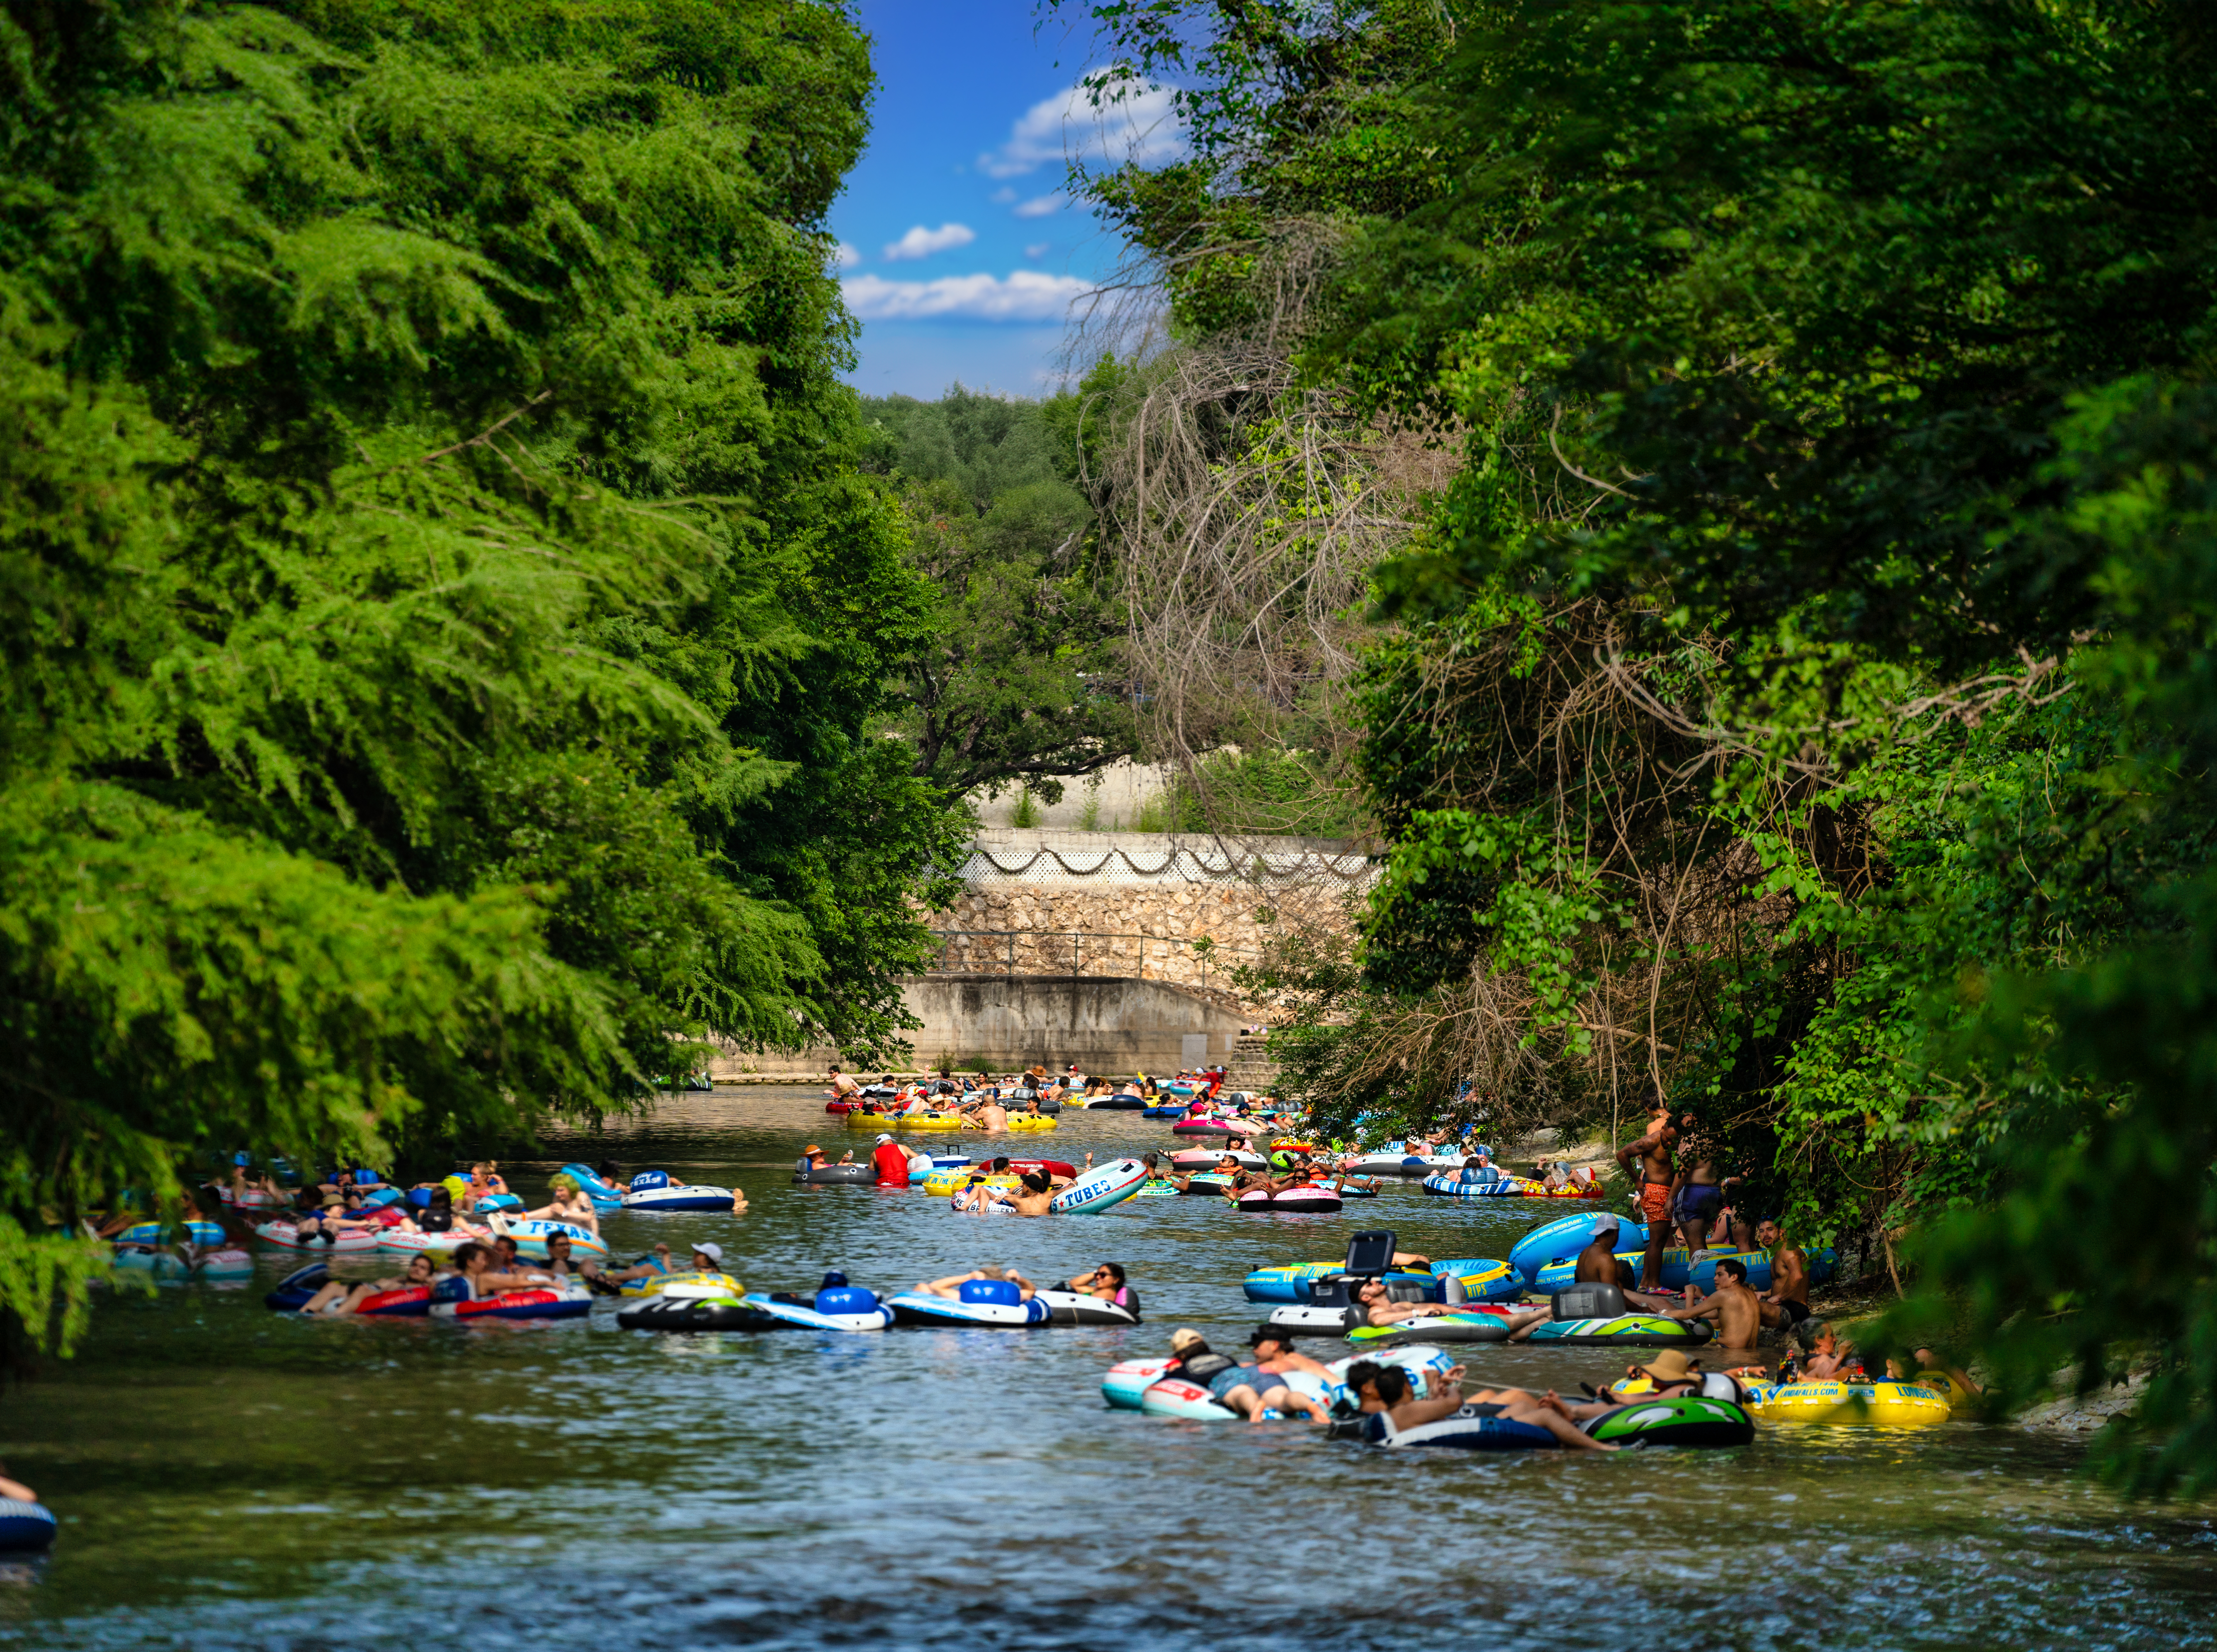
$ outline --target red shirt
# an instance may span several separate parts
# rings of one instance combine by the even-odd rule
[[[897,1143],[889,1142],[878,1144],[874,1154],[879,1184],[906,1187],[910,1182],[908,1154]]]

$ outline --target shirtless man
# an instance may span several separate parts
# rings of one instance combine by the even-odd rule
[[[1717,1326],[1716,1341],[1720,1348],[1732,1352],[1755,1350],[1763,1320],[1762,1302],[1746,1285],[1747,1269],[1744,1262],[1728,1257],[1715,1262],[1715,1288],[1707,1298],[1689,1302],[1686,1306],[1665,1310],[1665,1316],[1683,1322],[1709,1320]]]
[[[860,1085],[855,1078],[842,1072],[839,1067],[834,1065],[830,1069],[831,1088],[829,1094],[832,1100],[852,1101],[859,1099]]]
[[[1764,1324],[1794,1332],[1810,1317],[1810,1281],[1805,1252],[1785,1243],[1782,1229],[1775,1220],[1766,1219],[1756,1227],[1756,1242],[1771,1254],[1771,1289],[1760,1298]]]
[[[915,1288],[919,1292],[952,1299],[960,1299],[960,1287],[965,1283],[981,1280],[1005,1281],[1017,1285],[1022,1299],[1029,1301],[1034,1293],[1034,1287],[1029,1280],[1011,1268],[986,1267],[918,1284]]]
[[[1578,1256],[1573,1278],[1575,1283],[1604,1283],[1619,1285],[1628,1304],[1650,1312],[1661,1311],[1676,1305],[1668,1299],[1630,1288],[1626,1280],[1626,1268],[1615,1254],[1624,1242],[1622,1219],[1611,1216],[1596,1221],[1594,1236]]]
[[[965,1112],[966,1117],[971,1124],[989,1136],[1008,1133],[1008,1113],[997,1100],[989,1096]]]
[[[1689,1262],[1708,1245],[1711,1228],[1722,1211],[1724,1193],[1716,1164],[1717,1150],[1714,1143],[1698,1133],[1700,1121],[1695,1114],[1689,1111],[1679,1117],[1683,1156],[1677,1180],[1674,1214],[1680,1242],[1688,1251]]]
[[[1672,1150],[1678,1133],[1671,1122],[1670,1109],[1658,1093],[1651,1089],[1650,1122],[1646,1135],[1616,1151],[1616,1161],[1638,1184],[1641,1215],[1648,1228],[1648,1243],[1640,1282],[1652,1289],[1660,1281],[1662,1254],[1667,1245],[1675,1174]],[[1633,1166],[1635,1157],[1639,1162],[1636,1175]]]
[[[1043,1217],[1051,1213],[1055,1192],[1051,1176],[1044,1171],[1034,1171],[1023,1174],[1019,1190],[1014,1193],[1010,1202],[1014,1214],[1025,1217]]]

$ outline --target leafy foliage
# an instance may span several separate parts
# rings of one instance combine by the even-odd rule
[[[1465,463],[1424,546],[1378,575],[1380,611],[1404,628],[1372,653],[1362,761],[1393,853],[1356,960],[1298,959],[1314,1013],[1293,1041],[1312,1097],[1340,1118],[1381,1104],[1429,1117],[1462,1103],[1564,1124],[1605,1116],[1628,1086],[1654,1084],[1695,1108],[1804,1237],[1837,1236],[1917,1274],[1923,1295],[1899,1329],[1966,1312],[2007,1394],[2034,1392],[2060,1360],[2095,1384],[2137,1344],[2158,1350],[2161,1375],[2112,1460],[2145,1488],[2208,1484],[2217,1337],[2208,1289],[2217,1231],[2202,1039],[2210,890],[2208,642],[2217,601],[2206,553],[2213,175],[2206,150],[2217,29],[2206,8],[2159,0],[1856,4],[1729,0],[1675,7],[1588,0],[1454,8],[1454,43],[1388,94],[1359,88],[1437,180],[1426,196],[1349,212],[1310,373],[1385,413],[1461,428]],[[1304,104],[1240,54],[1265,34],[1249,8],[1153,8],[1127,46],[1224,66],[1223,213],[1265,196],[1271,157],[1307,140]],[[1262,12],[1288,60],[1369,20],[1289,7]],[[1219,212],[1185,188],[1191,222]]]
[[[0,8],[0,1296],[42,1336],[57,1267],[67,1316],[84,1275],[34,1235],[125,1199],[170,1199],[182,1156],[213,1147],[369,1157],[621,1105],[711,1032],[754,1042],[884,1041],[900,1020],[890,975],[923,939],[907,903],[948,820],[930,787],[885,765],[867,727],[884,709],[882,678],[855,654],[913,642],[929,601],[901,562],[902,526],[841,458],[857,441],[850,398],[832,381],[848,342],[819,219],[861,142],[870,80],[862,40],[836,9],[734,1],[313,0],[262,8],[145,3]]]
[[[1051,804],[1060,798],[1064,780],[1094,774],[1132,753],[1134,730],[1116,667],[1125,622],[1098,570],[1092,510],[1080,486],[1078,395],[1066,392],[1043,404],[975,392],[956,385],[936,403],[901,397],[866,399],[874,462],[897,486],[912,538],[910,564],[929,582],[936,597],[916,644],[898,659],[902,733],[913,751],[912,774],[955,793],[994,792],[1013,782]]]

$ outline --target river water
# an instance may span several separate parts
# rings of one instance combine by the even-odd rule
[[[609,1300],[588,1321],[548,1325],[295,1321],[268,1313],[259,1296],[291,1261],[273,1254],[250,1288],[194,1285],[104,1303],[80,1355],[0,1398],[0,1457],[65,1518],[54,1555],[0,1581],[0,1639],[36,1648],[638,1648],[843,1644],[1000,1648],[1627,1648],[2183,1647],[2217,1639],[2217,1522],[2211,1509],[2128,1506],[2077,1475],[2075,1446],[2004,1428],[1773,1428],[1740,1452],[1498,1456],[1387,1454],[1289,1424],[1186,1424],[1105,1409],[1099,1374],[1190,1323],[1229,1347],[1260,1316],[1237,1285],[1252,1265],[1334,1257],[1354,1226],[1386,1226],[1431,1255],[1504,1255],[1534,1213],[1393,1190],[1339,1217],[1251,1217],[1201,1199],[1136,1199],[1101,1217],[980,1222],[917,1191],[793,1187],[789,1164],[811,1139],[866,1148],[807,1092],[733,1091],[670,1100],[651,1119],[503,1168],[531,1196],[565,1157],[603,1157],[746,1189],[749,1215],[615,1217],[603,1224],[620,1256],[665,1239],[716,1238],[750,1289],[810,1289],[827,1265],[883,1291],[981,1262],[1011,1263],[1038,1281],[1120,1261],[1144,1297],[1140,1328],[678,1337],[619,1331]],[[1479,1349],[1469,1362],[1480,1376],[1565,1388],[1621,1370],[1606,1351]],[[1166,1127],[1128,1115],[1076,1113],[1041,1148],[1072,1162],[1166,1145]],[[395,1265],[347,1257],[335,1271],[369,1276]]]

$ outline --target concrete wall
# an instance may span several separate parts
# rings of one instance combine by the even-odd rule
[[[995,1071],[1014,1070],[1040,1062],[1056,1070],[1074,1061],[1087,1074],[1163,1073],[1233,1055],[1241,1023],[1234,1011],[1165,983],[1116,977],[939,975],[909,978],[903,984],[904,1002],[924,1026],[909,1035],[920,1068],[985,1066]]]

